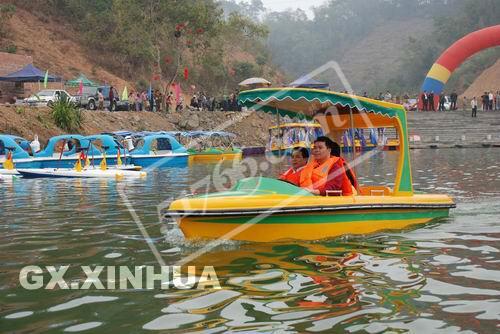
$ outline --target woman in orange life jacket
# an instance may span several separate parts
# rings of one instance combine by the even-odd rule
[[[316,139],[312,151],[313,159],[305,166],[300,176],[300,186],[315,194],[325,196],[328,191],[341,191],[343,196],[355,195],[357,184],[354,174],[344,161],[340,156],[340,146],[327,137],[321,136]]]
[[[279,180],[285,181],[294,185],[299,186],[300,184],[300,176],[302,171],[306,165],[308,161],[309,157],[309,152],[306,148],[302,147],[298,147],[293,149],[291,156],[291,167],[284,173],[280,175]]]

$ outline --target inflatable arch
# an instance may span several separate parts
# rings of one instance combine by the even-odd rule
[[[443,52],[430,69],[422,85],[421,92],[425,91],[429,92],[433,91],[435,95],[435,101],[438,101],[438,96],[443,90],[444,86],[454,70],[462,64],[466,59],[482,50],[493,47],[500,46],[500,25],[493,26],[478,30],[467,35],[458,40]]]

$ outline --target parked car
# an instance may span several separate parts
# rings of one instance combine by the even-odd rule
[[[23,100],[23,103],[26,103],[30,105],[37,106],[52,106],[57,100],[61,98],[65,98],[74,103],[77,103],[77,99],[64,90],[52,89],[45,89]]]
[[[88,109],[88,103],[90,98],[92,97],[92,98],[97,95],[97,87],[90,87],[84,86],[83,89],[82,94],[76,94],[75,96],[77,100],[79,107]]]
[[[128,110],[128,101],[122,101],[117,90],[113,87],[114,98],[111,105],[109,99],[109,94],[110,86],[101,86],[97,87],[88,87],[87,92],[84,88],[80,103],[82,107],[85,107],[90,110],[96,110],[98,107],[98,93],[100,89],[104,97],[104,108],[113,111]]]

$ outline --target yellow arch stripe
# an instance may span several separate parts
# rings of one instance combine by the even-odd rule
[[[427,76],[428,77],[432,78],[439,81],[443,83],[447,82],[451,74],[451,73],[448,69],[441,65],[437,63],[434,63],[429,72]]]

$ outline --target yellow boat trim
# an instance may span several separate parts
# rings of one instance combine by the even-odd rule
[[[233,240],[241,240],[263,242],[291,239],[290,236],[296,236],[297,239],[306,240],[316,240],[324,238],[330,238],[348,234],[367,234],[384,230],[403,229],[416,224],[423,224],[433,219],[431,218],[416,218],[418,219],[386,221],[360,221],[329,224],[290,224],[285,226],[273,224],[255,224],[230,237]],[[186,238],[210,238],[208,239],[221,238],[234,230],[239,225],[218,223],[218,224],[198,222],[188,217],[182,219],[179,225]]]

